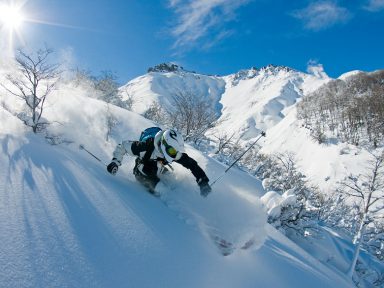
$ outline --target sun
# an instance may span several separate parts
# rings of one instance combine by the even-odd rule
[[[0,5],[0,26],[2,26],[10,30],[18,30],[23,22],[24,22],[24,17],[20,7],[13,5],[6,5],[2,4],[4,5]]]
[[[84,28],[52,22],[49,22],[32,15],[26,11],[26,3],[30,0],[0,0],[0,65],[3,59],[14,58],[15,47],[25,47],[27,43],[23,40],[26,31],[22,31],[26,28],[30,28],[30,24],[46,25],[55,26],[73,29],[82,29]]]

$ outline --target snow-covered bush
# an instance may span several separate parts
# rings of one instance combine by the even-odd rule
[[[302,235],[306,235],[310,229],[315,229],[316,227],[320,211],[321,197],[316,188],[308,184],[303,174],[298,171],[294,154],[286,152],[270,156],[259,153],[256,145],[244,155],[237,164],[242,168],[247,170],[262,180],[264,189],[269,192],[263,197],[268,213],[269,223],[287,235],[292,232]],[[220,149],[219,155],[214,156],[220,161],[229,164],[245,151],[237,141],[228,141],[224,148]]]
[[[371,254],[376,256],[380,261],[384,261],[384,223],[381,221],[374,221],[372,224],[367,227],[365,233],[363,237],[364,246]]]
[[[281,228],[285,220],[290,217],[289,211],[293,211],[289,208],[297,205],[297,198],[293,190],[288,190],[281,195],[274,191],[270,191],[261,197],[262,202],[266,208],[268,217],[268,222],[277,228]],[[286,232],[283,229],[282,232]]]
[[[351,235],[355,234],[357,230],[359,225],[360,213],[360,209],[358,203],[356,202],[347,201],[346,195],[341,194],[336,191],[325,195],[321,195],[319,198],[319,207],[322,207],[319,211],[319,220],[327,226],[332,228],[341,229]]]
[[[309,230],[316,228],[319,211],[319,196],[317,190],[309,185],[305,179],[305,175],[299,172],[296,167],[296,163],[294,155],[286,152],[269,157],[264,155],[263,157],[265,161],[262,165],[258,167],[257,173],[263,180],[264,189],[269,192],[262,198],[268,210],[269,222],[278,229],[288,234],[294,232],[301,235],[306,235]]]

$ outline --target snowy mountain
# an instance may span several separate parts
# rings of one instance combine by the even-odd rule
[[[105,142],[103,119],[106,107],[105,103],[86,97],[84,91],[63,87],[51,98],[46,118],[57,119],[61,124],[55,132],[62,132],[61,137],[71,140],[73,144],[52,146],[26,129],[15,116],[0,108],[1,161],[5,169],[1,169],[1,249],[0,257],[1,267],[0,282],[2,287],[223,287],[294,287],[310,284],[315,287],[350,287],[350,283],[342,275],[329,269],[266,224],[265,214],[257,198],[264,192],[259,181],[236,169],[215,188],[215,192],[207,199],[201,198],[196,185],[189,172],[176,166],[175,179],[160,187],[161,199],[149,195],[134,179],[131,172],[134,159],[128,157],[118,176],[114,177],[106,173],[104,165],[77,148],[81,143],[107,162],[110,158],[113,147],[121,138],[138,136],[140,130],[152,123],[136,114],[117,108],[111,107],[120,124],[112,142]],[[222,256],[209,236],[212,232],[235,242],[253,237],[257,243],[253,249],[240,250],[227,257]],[[221,173],[224,167],[188,146],[187,151],[207,170],[212,179]]]
[[[225,83],[223,79],[219,77],[203,75],[187,71],[175,64],[161,64],[148,69],[149,73],[130,81],[125,85],[120,88],[121,96],[123,101],[132,96],[133,104],[132,110],[138,113],[143,114],[151,105],[154,102],[158,103],[165,107],[172,110],[172,96],[180,92],[193,93],[199,97],[203,97],[212,102],[212,105],[219,114],[223,106],[219,103],[225,88]]]
[[[208,98],[220,116],[218,120],[220,124],[216,129],[229,133],[236,131],[236,137],[246,141],[257,136],[261,130],[266,130],[274,126],[281,121],[289,110],[303,95],[312,91],[331,79],[327,77],[319,77],[294,70],[288,67],[270,65],[259,69],[253,68],[223,77],[202,75],[194,72],[189,72],[174,64],[162,64],[153,68],[148,69],[149,73],[130,81],[120,89],[124,101],[128,96],[133,98],[133,111],[143,114],[154,101],[171,110],[172,96],[180,91],[192,93],[198,97]]]
[[[253,69],[241,71],[235,74],[224,77],[226,84],[226,90],[223,94],[220,102],[223,106],[221,118],[223,121],[216,129],[228,132],[237,131],[237,136],[246,141],[254,138],[258,136],[261,130],[266,131],[273,127],[285,117],[292,107],[303,95],[312,91],[329,80],[329,78],[320,78],[291,69],[287,67],[270,65],[259,69]]]
[[[329,80],[281,67],[270,66],[259,70],[252,69],[224,77],[201,75],[178,68],[171,71],[155,70],[131,81],[120,89],[123,97],[134,97],[134,113],[89,97],[93,92],[70,83],[62,83],[47,100],[44,118],[52,123],[47,129],[47,134],[33,134],[16,116],[23,102],[1,89],[0,94],[0,136],[1,142],[0,159],[3,168],[0,172],[0,238],[2,245],[0,249],[0,287],[280,287],[354,287],[344,273],[351,256],[350,240],[335,234],[331,237],[333,248],[327,249],[330,241],[319,242],[315,252],[310,244],[306,251],[267,224],[266,210],[259,198],[265,194],[261,181],[235,167],[214,186],[214,191],[206,198],[201,197],[194,179],[188,170],[175,164],[172,175],[164,177],[158,187],[159,198],[154,197],[135,181],[131,171],[134,164],[133,157],[126,157],[116,177],[108,174],[104,165],[110,161],[114,147],[124,139],[137,139],[144,128],[155,124],[139,115],[155,100],[167,106],[172,93],[188,90],[210,99],[222,118],[221,128],[226,131],[236,131],[245,142],[254,138],[258,130],[267,129],[268,136],[263,145],[263,150],[279,150],[278,144],[288,147],[303,149],[303,156],[312,148],[325,154],[319,146],[299,146],[311,143],[310,139],[295,121],[295,104],[303,94]],[[198,161],[211,179],[219,177],[227,167],[187,144],[187,153]],[[228,256],[224,256],[218,238],[231,243],[233,252]],[[101,163],[79,148],[80,143],[100,158]],[[112,114],[115,124],[110,132],[107,124]],[[247,249],[241,249],[250,239],[254,245]],[[7,83],[2,70],[0,77],[1,83]],[[316,176],[322,167],[312,171]],[[303,168],[308,158],[302,158]],[[48,144],[44,136],[55,144]]]
[[[313,184],[319,186],[324,192],[331,191],[338,182],[351,173],[362,173],[362,165],[367,159],[369,153],[359,147],[342,143],[335,145],[318,145],[309,135],[308,129],[303,128],[301,122],[297,120],[296,105],[302,97],[314,91],[331,80],[324,72],[313,69],[310,74],[302,72],[283,66],[268,65],[259,69],[253,68],[225,76],[209,76],[187,71],[175,64],[162,64],[149,69],[149,73],[130,81],[120,89],[123,101],[129,96],[133,101],[132,111],[143,114],[154,101],[167,109],[172,109],[172,96],[181,91],[187,91],[210,101],[219,116],[217,125],[207,135],[225,134],[240,140],[243,146],[251,143],[258,137],[261,131],[266,131],[268,136],[263,140],[261,152],[271,154],[282,152],[294,152],[301,170]],[[344,79],[356,74],[360,71],[352,71],[341,75],[339,79]]]
[[[295,104],[300,100],[302,96],[313,91],[331,79],[323,74],[317,76],[297,71],[288,67],[271,65],[258,69],[254,68],[240,71],[234,74],[222,77],[202,75],[187,71],[180,67],[172,65],[164,71],[164,63],[161,70],[157,66],[149,69],[149,73],[130,81],[120,89],[123,100],[130,96],[133,101],[132,111],[143,114],[154,101],[167,109],[172,109],[172,96],[180,91],[187,91],[203,98],[208,98],[219,115],[218,124],[209,134],[226,134],[242,141],[243,145],[253,141],[263,131],[267,131],[266,145],[264,151],[269,154],[282,150],[283,143],[289,141],[291,133],[306,133],[299,126],[295,116]],[[291,129],[275,129],[278,134],[270,134],[270,130],[278,124],[284,126],[293,121],[296,126]]]
[[[155,198],[136,182],[131,172],[134,159],[127,157],[116,178],[105,172],[105,165],[78,148],[81,143],[105,162],[109,161],[115,145],[125,138],[137,138],[141,130],[153,124],[139,115],[88,97],[91,91],[68,84],[63,84],[49,97],[44,117],[52,123],[46,135],[58,145],[49,145],[41,134],[33,134],[14,114],[21,106],[21,101],[12,97],[5,91],[1,90],[0,125],[0,158],[3,167],[0,171],[0,237],[2,245],[0,249],[0,287],[256,287],[296,287],[300,286],[325,287],[352,287],[352,283],[343,275],[321,263],[267,224],[265,213],[259,198],[264,192],[260,182],[240,170],[235,169],[217,184],[213,193],[206,199],[199,195],[197,186],[189,171],[175,165],[175,173],[158,187],[161,197]],[[188,146],[186,151],[197,160],[213,180],[223,172],[224,166]],[[216,235],[233,243],[235,251],[229,256],[223,256],[214,239]],[[224,81],[207,76],[201,82],[212,89],[212,96],[218,97],[218,91],[224,88]],[[118,121],[109,141],[105,141],[107,116],[112,112]],[[247,250],[240,249],[250,238],[255,243]],[[1,74],[1,83],[7,83]]]

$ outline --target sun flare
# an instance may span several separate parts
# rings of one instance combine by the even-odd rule
[[[19,29],[24,20],[24,17],[21,11],[20,7],[9,5],[1,5],[0,8],[0,26],[2,26],[9,29],[10,30],[15,30]]]

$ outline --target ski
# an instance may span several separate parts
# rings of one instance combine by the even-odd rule
[[[257,242],[253,237],[247,241],[243,244],[239,245],[234,244],[234,243],[227,240],[220,236],[217,232],[212,230],[209,234],[210,238],[215,246],[216,246],[219,252],[224,256],[228,256],[234,253],[238,250],[248,250],[252,248]]]
[[[249,240],[242,246],[241,247],[242,250],[247,250],[251,248],[256,242],[254,238],[252,238]]]
[[[217,235],[210,234],[212,235],[210,235],[213,242],[218,249],[220,253],[224,256],[228,256],[232,254],[236,248],[233,244],[233,243],[230,242]]]

